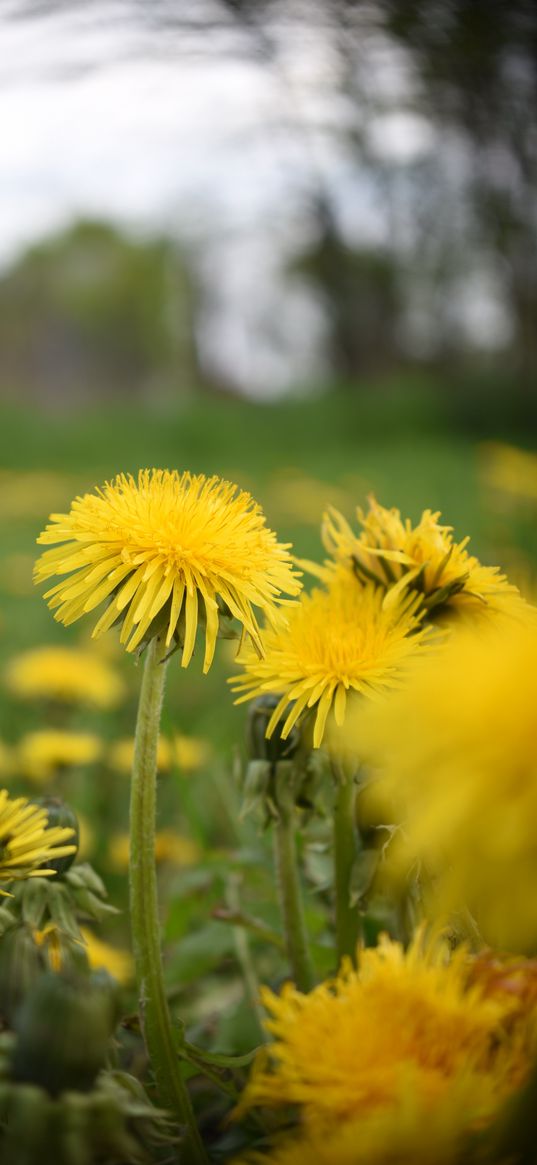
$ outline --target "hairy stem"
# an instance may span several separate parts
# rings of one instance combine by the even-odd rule
[[[336,937],[338,964],[345,955],[355,959],[357,945],[361,930],[360,915],[357,907],[350,904],[351,881],[353,868],[357,853],[357,831],[355,821],[355,812],[357,787],[352,775],[339,770],[334,773],[336,781],[336,794],[333,825]]]
[[[278,816],[274,824],[274,850],[278,889],[287,955],[295,984],[299,990],[306,992],[311,990],[315,981],[314,972],[309,949],[298,867],[295,834],[295,817],[294,806],[285,806],[278,806]]]
[[[206,1165],[207,1159],[195,1119],[177,1051],[180,1033],[173,1030],[164,985],[160,940],[155,851],[157,747],[166,668],[162,643],[155,636],[147,648],[137,716],[130,810],[130,903],[132,938],[139,994],[142,1029],[161,1106],[174,1115],[182,1129],[181,1161],[186,1165]]]

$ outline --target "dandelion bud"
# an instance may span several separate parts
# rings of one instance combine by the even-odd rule
[[[27,926],[18,924],[11,927],[0,939],[0,1015],[8,1027],[13,1027],[18,1010],[28,994],[46,967],[43,955],[35,941],[31,929]]]
[[[39,1085],[53,1097],[65,1091],[90,1091],[99,1072],[105,1065],[114,1018],[113,993],[103,989],[103,983],[84,976],[48,973],[41,977],[19,1011],[16,1024],[17,1040],[12,1056],[12,1076],[15,1081]]]
[[[281,732],[283,725],[283,719],[276,726],[269,739],[267,739],[267,730],[275,709],[277,708],[280,699],[279,695],[266,694],[260,696],[253,701],[249,709],[247,724],[247,749],[250,760],[255,761],[267,761],[273,764],[279,761],[291,759],[297,752],[300,746],[300,731],[295,727],[286,739],[282,739]]]
[[[49,859],[43,863],[41,868],[55,870],[58,875],[66,873],[74,862],[77,855],[79,844],[79,825],[77,815],[71,807],[58,797],[45,797],[33,799],[33,803],[47,811],[50,826],[67,827],[74,831],[70,842],[74,848],[72,853],[59,858]]]

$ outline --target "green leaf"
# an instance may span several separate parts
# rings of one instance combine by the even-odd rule
[[[232,930],[222,926],[216,922],[211,922],[196,932],[185,937],[181,940],[171,958],[166,975],[167,984],[185,986],[215,969],[225,957],[234,953],[234,942]]]

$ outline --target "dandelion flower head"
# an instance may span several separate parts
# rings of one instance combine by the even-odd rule
[[[355,725],[348,724],[351,741],[358,741],[376,776],[368,796],[378,799],[380,819],[404,824],[389,847],[394,871],[403,871],[418,858],[434,877],[434,895],[429,906],[438,912],[469,907],[486,942],[501,948],[530,953],[537,943],[537,901],[529,889],[537,881],[537,851],[534,838],[537,813],[537,629],[510,622],[478,635],[468,629],[456,632],[435,659],[431,654],[402,690],[382,702],[382,707],[361,709]],[[391,805],[394,816],[386,818],[386,806]]]
[[[56,870],[40,868],[44,862],[58,859],[76,852],[76,846],[70,842],[75,832],[71,827],[50,826],[46,809],[33,804],[23,797],[14,799],[10,798],[6,790],[0,790],[0,882],[5,883],[33,876],[52,876]]]
[[[118,703],[124,692],[123,682],[113,669],[91,652],[55,646],[45,646],[19,654],[11,660],[5,672],[6,687],[16,696],[23,699],[47,699],[69,704],[76,703],[86,703],[102,708],[110,708]]]
[[[245,673],[230,680],[234,691],[239,693],[238,703],[268,693],[279,694],[280,698],[268,726],[267,735],[271,735],[282,716],[286,716],[281,734],[284,740],[303,713],[315,709],[313,738],[314,748],[321,746],[329,713],[333,710],[336,726],[344,724],[348,693],[360,693],[370,695],[397,682],[398,670],[412,657],[423,641],[424,633],[415,614],[415,600],[406,598],[386,609],[381,592],[370,585],[361,587],[340,571],[335,575],[327,589],[315,589],[310,596],[303,592],[298,602],[287,607],[285,623],[266,629],[263,635],[263,653],[261,659],[251,650],[239,657]]]
[[[426,615],[477,613],[500,611],[520,617],[527,607],[517,590],[496,567],[484,566],[467,550],[468,536],[458,543],[454,542],[452,528],[439,523],[440,513],[424,510],[417,525],[413,526],[409,518],[402,520],[399,509],[382,507],[371,495],[367,514],[359,506],[357,513],[362,530],[357,535],[341,514],[333,508],[328,509],[323,518],[322,533],[323,542],[333,561],[327,564],[328,575],[334,568],[334,564],[343,564],[362,581],[369,581],[389,594],[391,601],[405,588],[417,592]]]
[[[182,647],[182,667],[190,664],[199,623],[205,626],[204,672],[211,666],[221,615],[235,617],[254,643],[259,644],[259,629],[254,608],[259,608],[269,620],[274,617],[275,605],[284,593],[296,596],[301,588],[286,546],[279,543],[266,525],[262,510],[249,494],[220,478],[163,470],[141,470],[136,478],[120,475],[94,493],[75,498],[68,514],[54,514],[38,541],[44,545],[59,544],[44,552],[34,568],[37,583],[59,576],[61,580],[44,594],[58,621],[68,625],[106,601],[107,605],[93,631],[95,637],[121,621],[120,642],[132,652],[151,635],[161,633],[169,647],[174,641]]]
[[[531,1063],[531,1050],[522,1048],[518,1037],[507,1037],[512,1004],[509,992],[485,996],[478,983],[469,983],[468,954],[462,947],[450,957],[441,943],[425,945],[420,931],[407,950],[384,937],[377,948],[360,952],[358,971],[346,962],[335,980],[317,986],[306,996],[287,983],[279,996],[265,988],[262,999],[269,1016],[266,1026],[273,1041],[261,1052],[239,1104],[238,1115],[257,1105],[277,1109],[291,1104],[298,1107],[301,1137],[289,1141],[267,1161],[299,1162],[297,1146],[319,1146],[310,1159],[321,1162],[399,1161],[397,1137],[412,1134],[415,1159],[422,1159],[416,1147],[427,1126],[452,1127],[450,1139],[490,1121],[504,1098],[524,1079]],[[436,1157],[429,1141],[429,1160],[444,1160],[441,1150]],[[355,1159],[349,1154],[351,1132],[355,1134]]]

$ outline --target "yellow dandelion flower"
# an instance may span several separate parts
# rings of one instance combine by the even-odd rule
[[[40,783],[45,782],[64,769],[88,766],[98,760],[102,752],[102,743],[94,734],[74,733],[45,729],[26,734],[20,741],[15,751],[18,768],[27,779]]]
[[[55,870],[40,868],[44,862],[58,859],[76,852],[76,845],[68,844],[74,836],[74,829],[66,827],[49,827],[47,810],[33,804],[25,798],[10,799],[6,790],[0,790],[0,882],[4,883],[33,876],[52,876]]]
[[[359,740],[361,749],[376,771],[376,783],[370,785],[370,797],[377,798],[377,820],[402,822],[388,850],[388,871],[403,873],[418,856],[434,879],[430,908],[441,912],[469,907],[487,943],[517,951],[531,951],[537,940],[537,901],[530,889],[537,880],[537,849],[534,842],[537,807],[537,630],[509,623],[483,634],[457,631],[439,655],[423,662],[404,690],[382,701],[382,707],[359,710],[355,725],[348,724],[351,745]],[[393,816],[386,816],[390,804]]]
[[[305,996],[288,983],[279,996],[264,988],[262,999],[269,1016],[266,1026],[273,1041],[260,1053],[237,1110],[238,1117],[255,1105],[273,1108],[297,1105],[300,1131],[267,1156],[252,1159],[282,1165],[302,1162],[336,1165],[372,1162],[455,1161],[454,1149],[468,1133],[492,1120],[503,1100],[520,1084],[528,1072],[536,1046],[524,1047],[506,1025],[512,1006],[509,992],[485,995],[477,983],[469,983],[468,956],[462,947],[450,959],[442,943],[425,946],[419,933],[407,951],[384,936],[377,948],[360,952],[357,972],[348,960],[335,980],[320,985]],[[427,1128],[427,1151],[419,1148]]]
[[[28,651],[12,659],[8,665],[5,674],[6,687],[16,696],[23,699],[49,699],[64,703],[86,702],[101,708],[110,708],[118,703],[124,692],[124,684],[116,672],[92,653],[68,648],[50,646]]]
[[[182,645],[182,667],[188,666],[193,653],[198,623],[205,624],[204,673],[212,663],[221,614],[237,618],[254,643],[259,644],[259,631],[254,606],[271,619],[283,592],[296,596],[300,589],[286,546],[279,544],[265,523],[263,512],[249,494],[218,478],[159,470],[142,470],[136,479],[122,474],[94,493],[75,498],[69,513],[53,515],[50,524],[37,540],[43,544],[65,543],[43,553],[36,565],[35,576],[38,582],[66,575],[44,595],[60,623],[70,624],[108,599],[108,605],[93,631],[95,637],[122,620],[120,640],[130,652],[152,635],[162,633],[168,646],[174,641]]]
[[[81,933],[90,966],[96,970],[105,969],[121,984],[127,984],[132,980],[134,972],[134,965],[132,956],[129,951],[111,945],[98,938],[90,929],[82,927]]]
[[[161,830],[156,833],[155,840],[155,860],[159,863],[167,862],[178,867],[188,867],[196,863],[200,858],[200,848],[194,840],[179,834],[172,830]],[[111,837],[108,848],[108,854],[110,865],[115,871],[122,872],[128,870],[130,858],[130,838],[128,833],[118,833]]]
[[[328,716],[332,709],[337,727],[344,723],[348,693],[372,694],[397,682],[398,671],[422,644],[424,634],[415,615],[415,601],[406,599],[386,609],[381,591],[371,586],[349,585],[344,573],[338,572],[327,590],[316,589],[309,595],[303,594],[298,602],[287,606],[286,620],[276,628],[267,628],[263,636],[263,655],[259,659],[252,650],[242,655],[240,661],[244,666],[244,675],[229,680],[238,696],[237,703],[268,693],[282,694],[268,725],[267,736],[271,735],[282,716],[287,714],[281,735],[285,739],[300,716],[308,710],[315,710],[313,741],[316,748],[321,746]]]
[[[128,775],[132,772],[135,746],[134,738],[123,738],[113,743],[107,753],[107,762],[110,767],[117,772]],[[163,737],[159,737],[157,747],[157,769],[160,774],[169,772],[173,763],[173,750],[169,741]]]
[[[334,560],[319,570],[323,577],[330,576],[336,565],[343,565],[352,571],[361,582],[369,581],[386,592],[392,602],[404,588],[417,592],[425,612],[435,617],[446,612],[452,613],[499,611],[520,616],[528,610],[517,589],[509,583],[498,567],[484,566],[467,551],[468,537],[455,544],[451,527],[439,524],[440,513],[426,509],[415,527],[408,518],[403,520],[398,509],[382,507],[371,495],[367,514],[359,507],[356,513],[363,530],[357,535],[337,510],[329,508],[323,518],[322,533],[323,543]]]

